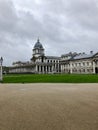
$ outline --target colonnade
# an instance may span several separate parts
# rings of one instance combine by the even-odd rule
[[[36,65],[36,72],[39,73],[44,73],[42,74],[46,73],[50,73],[59,72],[60,71],[59,68],[59,64],[54,64],[56,65]]]
[[[98,73],[98,62],[97,61],[95,62],[96,61],[94,61],[88,62],[91,64],[88,66],[73,66],[75,67],[72,66],[73,62],[69,62],[71,63],[66,65],[68,66],[66,68],[64,63],[63,65],[62,63],[61,68],[62,73],[72,73],[70,74],[75,73],[92,73],[93,74]],[[76,71],[74,71],[75,68]],[[66,70],[67,70],[67,71],[66,72]],[[82,71],[79,71],[80,70]]]

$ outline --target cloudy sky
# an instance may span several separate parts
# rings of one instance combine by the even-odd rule
[[[39,37],[41,42],[43,45],[45,49],[45,54],[48,55],[61,56],[59,55],[64,54],[72,51],[73,52],[84,52],[89,53],[89,51],[93,50],[94,52],[98,52],[98,0],[0,0],[0,54],[4,59],[4,65],[11,65],[13,61],[29,61],[32,56],[32,49],[38,37]]]

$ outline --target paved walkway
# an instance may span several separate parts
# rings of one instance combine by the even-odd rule
[[[0,84],[0,130],[97,130],[98,128],[98,84]]]

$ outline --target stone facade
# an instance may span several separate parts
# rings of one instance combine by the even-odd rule
[[[27,62],[23,62],[19,61],[18,62],[14,62],[12,67],[9,68],[9,73],[34,73],[43,74],[58,73],[79,74],[94,74],[98,73],[98,53],[93,53],[91,50],[90,54],[80,53],[79,54],[75,52],[73,53],[71,52],[67,54],[64,54],[60,57],[50,56],[46,56],[44,50],[43,46],[42,45],[38,39],[33,48],[33,52],[31,60]]]
[[[88,54],[82,53],[83,54],[79,53],[81,54],[74,53],[70,53],[68,54],[62,55],[61,58],[60,62],[61,66],[61,73],[69,73],[73,74],[71,73],[80,74],[93,74],[98,73],[98,53],[91,53],[87,55]]]
[[[14,62],[12,67],[10,67],[9,72],[10,73],[37,73],[41,74],[54,73],[59,73],[60,71],[60,67],[59,60],[60,62],[60,57],[50,56],[46,56],[44,52],[44,49],[42,45],[39,40],[40,39],[38,39],[34,46],[33,51],[33,52],[32,56],[31,61],[27,62],[23,62],[19,61],[20,62]]]

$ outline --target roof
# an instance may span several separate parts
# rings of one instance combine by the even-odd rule
[[[38,39],[34,46],[34,49],[39,48],[39,49],[43,49],[43,47],[39,40],[40,39]]]
[[[71,53],[73,52],[69,52],[69,53],[61,55],[61,57],[66,57],[71,56],[72,57],[77,55],[77,53],[75,52]]]
[[[70,57],[66,60],[75,60],[86,59],[94,57],[97,53],[89,53],[91,54],[79,53],[80,54],[76,53],[67,53],[69,54],[65,54],[60,57]]]
[[[91,58],[97,53],[94,53],[90,54],[84,54],[78,55],[73,58],[74,60],[83,59]]]
[[[46,56],[46,58],[51,59],[60,59],[60,57],[54,56]]]

